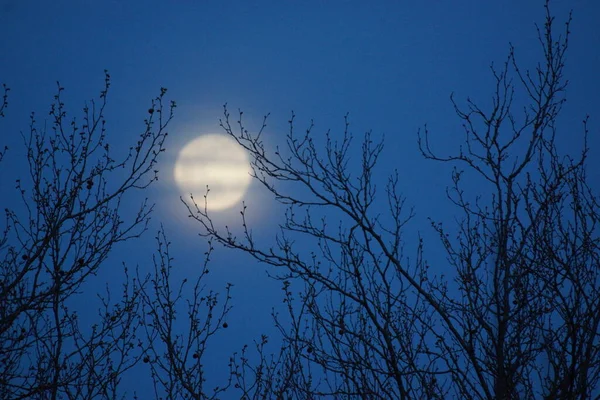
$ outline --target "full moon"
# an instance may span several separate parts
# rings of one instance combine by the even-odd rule
[[[174,170],[174,178],[183,195],[193,194],[198,205],[203,208],[207,185],[209,189],[207,199],[207,209],[214,211],[224,210],[240,203],[251,181],[249,157],[236,141],[224,135],[214,134],[208,134],[195,139],[186,144],[180,152],[177,159]]]

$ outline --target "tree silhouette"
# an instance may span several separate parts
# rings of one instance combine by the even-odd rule
[[[187,277],[177,283],[171,274],[175,266],[170,250],[170,243],[162,226],[156,238],[158,251],[153,260],[154,269],[148,277],[140,278],[140,281],[150,281],[150,286],[141,288],[142,308],[144,319],[143,324],[148,348],[142,361],[149,366],[155,397],[169,400],[182,399],[216,399],[231,386],[231,379],[226,379],[223,386],[214,385],[207,389],[204,353],[211,343],[211,339],[222,329],[227,329],[226,317],[231,308],[229,303],[231,284],[226,285],[226,298],[221,306],[217,292],[207,288],[204,282],[209,270],[208,266],[213,249],[210,242],[200,269],[195,271],[194,284],[190,296],[187,295],[186,286],[188,282]],[[185,317],[176,318],[183,310]]]
[[[288,311],[287,316],[273,315],[283,338],[280,354],[268,355],[265,350],[266,337],[257,343],[258,361],[253,361],[248,348],[234,358],[233,379],[243,398],[277,398],[486,399],[577,399],[600,398],[600,337],[600,275],[599,202],[586,176],[587,144],[587,117],[582,126],[583,148],[577,158],[559,152],[557,142],[560,137],[556,124],[565,96],[564,70],[571,18],[559,29],[546,1],[545,25],[537,30],[543,57],[533,71],[521,69],[512,46],[502,68],[492,68],[494,90],[491,107],[484,107],[469,98],[464,106],[451,99],[465,134],[463,144],[455,155],[443,156],[434,151],[428,129],[419,133],[419,149],[427,159],[452,165],[452,181],[446,196],[462,215],[451,229],[436,220],[431,223],[448,255],[442,265],[429,265],[422,238],[410,258],[404,248],[406,223],[414,216],[399,191],[398,174],[391,175],[383,192],[375,187],[376,164],[384,147],[367,132],[361,144],[359,160],[352,159],[351,136],[347,117],[343,136],[337,141],[327,132],[323,146],[311,127],[298,135],[292,114],[286,148],[270,153],[261,140],[267,117],[257,135],[246,130],[240,111],[236,129],[225,106],[222,128],[251,154],[254,177],[288,209],[273,243],[259,243],[246,223],[247,207],[242,210],[241,234],[215,226],[205,204],[184,200],[190,215],[199,223],[201,234],[229,248],[240,250],[273,268],[270,273],[282,282]],[[381,200],[388,202],[385,216],[375,205]],[[446,276],[434,272],[448,269]],[[467,179],[478,184],[463,185]]]
[[[163,87],[148,109],[142,133],[119,162],[113,156],[114,150],[107,137],[104,115],[111,77],[105,71],[105,85],[98,99],[85,106],[81,123],[69,117],[61,96],[64,90],[59,84],[50,112],[50,129],[40,128],[33,113],[28,136],[23,136],[29,169],[27,178],[17,179],[15,188],[23,206],[14,210],[5,208],[6,220],[0,239],[0,399],[51,399],[132,398],[123,389],[125,373],[135,368],[135,377],[148,373],[147,384],[153,386],[156,398],[175,399],[195,399],[216,398],[230,386],[226,378],[223,386],[206,388],[203,355],[213,336],[227,325],[225,318],[230,309],[230,284],[226,288],[226,298],[221,306],[217,293],[208,289],[204,283],[212,248],[210,243],[189,298],[185,289],[188,279],[176,284],[170,273],[174,267],[165,230],[161,227],[156,237],[157,251],[153,258],[153,268],[148,272],[139,267],[133,276],[123,263],[120,297],[108,290],[99,296],[101,305],[96,318],[87,314],[81,323],[81,308],[76,306],[85,287],[101,269],[111,266],[107,259],[117,244],[139,238],[147,230],[153,207],[146,198],[133,215],[123,205],[131,192],[144,190],[158,179],[158,158],[165,149],[166,129],[173,116],[175,102],[165,105],[166,91]],[[187,332],[176,322],[177,308],[187,306]],[[0,117],[8,105],[8,88],[4,86]],[[0,154],[0,162],[7,153],[6,147]]]
[[[175,103],[164,107],[166,89],[161,89],[160,95],[153,100],[138,141],[119,162],[113,158],[113,149],[107,141],[104,114],[110,82],[110,75],[105,72],[105,84],[99,98],[84,106],[81,120],[69,117],[61,97],[64,89],[59,86],[50,110],[50,128],[40,127],[34,114],[31,115],[29,134],[23,135],[29,172],[26,179],[17,179],[15,187],[23,205],[14,210],[5,208],[5,222],[0,241],[0,398],[5,399],[46,398],[116,398],[123,373],[137,363],[142,356],[145,345],[135,340],[135,334],[140,326],[140,282],[130,278],[125,267],[121,297],[115,301],[109,291],[101,297],[102,305],[94,324],[89,327],[79,322],[79,314],[73,310],[85,282],[97,272],[117,243],[137,238],[146,230],[153,206],[145,200],[133,215],[126,216],[121,204],[129,192],[146,188],[157,179],[156,164],[167,136],[165,129],[172,117]],[[0,112],[6,108],[7,100],[6,94]]]

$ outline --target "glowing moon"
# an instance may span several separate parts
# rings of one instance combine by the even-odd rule
[[[174,179],[185,196],[192,193],[198,205],[203,208],[207,184],[210,191],[207,198],[207,208],[214,211],[223,210],[240,204],[251,180],[249,158],[236,141],[227,136],[216,134],[208,134],[200,137],[188,143],[180,152],[174,168]]]

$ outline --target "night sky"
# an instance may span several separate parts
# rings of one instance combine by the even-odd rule
[[[117,286],[122,262],[147,271],[156,247],[154,237],[162,222],[172,244],[178,278],[195,276],[207,243],[197,235],[199,228],[189,221],[173,178],[174,163],[184,144],[201,135],[222,132],[219,123],[226,102],[234,117],[241,108],[249,131],[259,129],[264,115],[270,112],[264,136],[267,149],[283,146],[292,109],[296,115],[296,127],[302,132],[314,118],[316,136],[331,129],[333,138],[342,134],[346,112],[357,146],[366,130],[385,140],[385,149],[375,176],[383,188],[388,174],[398,169],[401,191],[417,215],[408,227],[407,246],[414,245],[418,233],[426,239],[426,255],[441,273],[452,274],[444,269],[444,258],[426,217],[451,223],[456,209],[445,199],[445,187],[451,183],[449,166],[424,160],[417,148],[417,131],[427,123],[435,148],[442,152],[457,150],[464,133],[448,98],[452,92],[459,103],[468,97],[488,106],[495,86],[488,66],[505,62],[510,42],[515,46],[516,57],[524,68],[534,68],[541,55],[534,23],[543,24],[543,1],[501,1],[456,0],[452,1],[246,1],[0,0],[0,81],[11,88],[6,117],[0,121],[0,144],[10,148],[0,167],[0,206],[22,211],[13,181],[27,176],[21,132],[28,133],[29,115],[34,110],[42,125],[56,91],[56,80],[65,88],[64,97],[70,115],[80,115],[84,102],[99,95],[107,68],[112,78],[106,113],[109,141],[114,148],[126,150],[143,128],[150,101],[162,87],[168,88],[167,97],[178,102],[164,156],[159,164],[160,180],[147,191],[130,195],[125,210],[132,209],[146,196],[157,205],[150,228],[142,239],[117,248],[101,273],[86,286],[87,312],[94,313],[95,292],[103,290],[106,282]],[[600,183],[600,31],[600,3],[592,0],[553,1],[553,11],[561,26],[572,7],[573,13],[569,53],[567,57],[568,99],[559,122],[559,142],[563,152],[576,152],[582,142],[581,121],[590,114],[590,182]],[[228,355],[259,338],[261,333],[272,334],[271,307],[281,307],[281,285],[266,277],[265,268],[245,255],[216,246],[207,286],[220,291],[228,281],[233,283],[233,309],[228,318],[229,328],[216,337],[205,363],[215,386],[226,376]],[[258,239],[268,242],[283,219],[283,209],[258,184],[252,183],[245,197],[251,224]],[[141,383],[149,378],[143,365],[125,386],[143,396],[151,388]],[[214,214],[217,223],[238,227],[240,205]]]

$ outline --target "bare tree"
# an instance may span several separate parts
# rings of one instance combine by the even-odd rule
[[[272,275],[282,282],[288,309],[286,316],[273,315],[283,338],[280,354],[269,356],[265,351],[266,337],[257,343],[259,362],[252,361],[247,348],[234,358],[233,380],[244,398],[334,398],[463,399],[579,399],[600,398],[600,337],[600,241],[597,224],[600,220],[599,200],[586,178],[587,122],[582,126],[583,150],[575,158],[558,152],[556,122],[564,100],[566,81],[563,77],[571,18],[559,29],[546,1],[545,25],[538,30],[543,57],[533,72],[520,68],[513,47],[500,69],[492,67],[494,90],[491,107],[485,108],[468,99],[465,107],[452,100],[458,117],[464,127],[465,139],[457,154],[442,157],[431,149],[428,129],[419,134],[419,146],[425,158],[454,165],[448,197],[462,216],[454,229],[445,228],[441,222],[432,221],[453,268],[445,277],[432,271],[449,270],[445,264],[429,267],[422,239],[410,258],[404,249],[406,223],[414,216],[399,193],[398,175],[390,176],[382,198],[375,187],[375,166],[384,147],[367,133],[362,142],[359,161],[351,161],[352,141],[347,118],[343,136],[336,142],[327,131],[324,147],[309,127],[304,134],[297,134],[292,114],[286,149],[269,153],[261,140],[267,117],[257,135],[246,130],[239,112],[238,129],[233,128],[226,106],[222,126],[252,157],[253,176],[282,203],[288,206],[280,231],[271,244],[258,243],[246,223],[247,207],[242,210],[241,234],[214,225],[205,204],[183,201],[205,236],[230,248],[238,249],[271,266]],[[388,213],[383,216],[376,203],[386,200]],[[512,102],[528,102],[524,110]],[[464,187],[465,178],[478,184]],[[361,165],[357,174],[350,165]]]
[[[2,101],[0,105],[0,117],[4,117],[5,116],[4,111],[8,105],[8,93],[10,89],[5,85],[7,84],[3,84],[3,90]],[[0,162],[1,162],[4,156],[4,155],[8,149],[6,145],[0,152]]]
[[[204,282],[209,270],[209,263],[213,248],[209,241],[203,264],[199,270],[195,270],[194,284],[191,293],[187,290],[187,277],[177,283],[171,273],[175,267],[165,230],[162,226],[157,236],[158,253],[153,259],[154,270],[140,281],[149,281],[151,285],[141,288],[145,332],[148,348],[142,361],[149,365],[155,397],[168,400],[183,399],[215,399],[229,388],[231,380],[226,380],[222,386],[214,386],[207,389],[205,361],[204,354],[212,339],[220,330],[228,327],[226,317],[231,308],[229,304],[231,284],[226,285],[224,303],[220,305],[218,293],[207,288]],[[223,371],[226,377],[228,371]]]
[[[507,61],[500,72],[492,68],[496,86],[490,111],[484,111],[471,100],[462,108],[453,101],[456,112],[463,124],[466,146],[455,156],[439,157],[429,147],[427,130],[419,143],[426,158],[463,166],[491,188],[486,203],[480,197],[468,196],[461,185],[463,170],[454,169],[448,197],[463,213],[456,240],[450,240],[441,224],[434,225],[446,249],[450,264],[456,268],[458,294],[446,291],[439,285],[434,288],[460,338],[450,345],[445,342],[447,353],[467,353],[467,361],[445,357],[444,362],[453,375],[453,383],[461,397],[581,399],[600,396],[599,380],[600,320],[600,239],[597,226],[600,210],[598,199],[586,177],[587,143],[587,116],[583,123],[583,150],[576,158],[560,154],[557,148],[556,122],[565,98],[566,81],[563,75],[571,18],[567,19],[565,31],[558,39],[553,31],[554,18],[546,5],[546,23],[538,32],[545,59],[531,72],[521,71],[512,48]],[[513,105],[516,93],[523,93],[530,105],[519,114]],[[468,374],[454,372],[469,370]]]
[[[32,113],[28,135],[23,135],[29,172],[27,177],[17,179],[15,187],[23,205],[15,210],[5,209],[5,223],[0,243],[0,399],[117,398],[120,394],[119,387],[123,374],[141,359],[144,345],[134,338],[140,324],[140,282],[130,278],[125,267],[121,297],[115,300],[109,291],[100,297],[101,303],[96,323],[89,327],[81,324],[74,306],[86,281],[95,274],[118,243],[139,237],[146,229],[153,206],[146,200],[130,218],[124,218],[122,203],[128,193],[145,188],[157,179],[156,164],[167,136],[165,129],[172,117],[175,103],[164,105],[166,88],[153,100],[138,141],[119,162],[114,159],[113,150],[107,141],[104,114],[111,77],[106,72],[104,88],[97,99],[85,105],[81,119],[69,118],[61,96],[64,89],[59,86],[50,111],[49,129],[40,127]],[[5,96],[1,111],[7,105]]]

